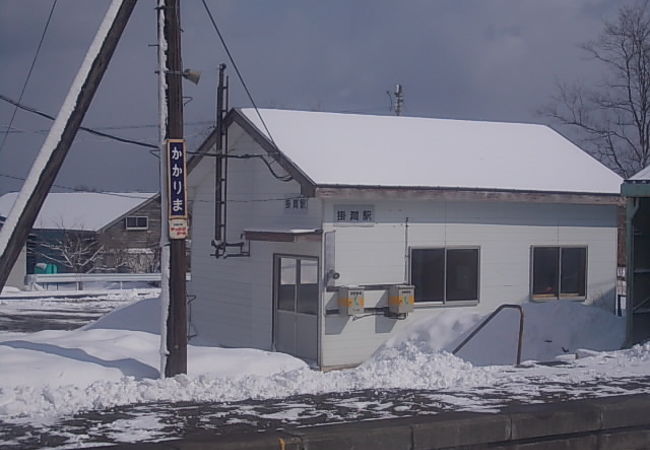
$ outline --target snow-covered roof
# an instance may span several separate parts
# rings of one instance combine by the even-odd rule
[[[639,181],[641,182],[646,181],[650,181],[650,165],[649,165],[628,179],[631,181]]]
[[[105,193],[83,192],[73,192],[71,193],[49,193],[34,224],[34,229],[60,229],[97,231],[128,212],[154,197],[157,193]],[[0,216],[7,217],[18,195],[17,191],[0,196]]]
[[[555,131],[546,125],[458,120],[262,109],[260,112],[277,146],[286,157],[317,185],[379,186],[388,187],[427,187],[619,194],[622,178]],[[254,109],[240,109],[241,113],[265,136],[265,130]]]

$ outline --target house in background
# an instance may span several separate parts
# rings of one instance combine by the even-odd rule
[[[488,313],[504,303],[573,301],[599,304],[614,309],[617,260],[617,209],[620,205],[620,177],[550,128],[541,125],[273,110],[261,110],[263,125],[253,109],[231,110],[224,121],[228,136],[227,157],[215,158],[214,147],[192,163],[190,194],[193,201],[191,294],[197,295],[190,313],[197,340],[232,346],[243,346],[288,352],[324,369],[354,365],[368,358],[389,336],[416,319],[452,308]]]
[[[27,245],[27,274],[40,270],[63,272],[117,271],[130,272],[154,272],[159,270],[160,208],[159,195],[152,193],[115,193],[74,192],[48,194],[35,223]],[[0,198],[0,215],[7,216],[17,197],[18,193],[8,193]]]
[[[16,288],[22,289],[25,285],[26,269],[27,264],[26,251],[26,246],[23,246],[23,248],[19,254],[17,259],[8,277],[6,282],[6,286]],[[0,214],[0,229],[2,229],[6,217]]]

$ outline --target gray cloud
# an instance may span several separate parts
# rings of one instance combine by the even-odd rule
[[[555,79],[597,78],[599,68],[585,59],[576,45],[597,36],[604,18],[614,18],[621,2],[610,0],[497,0],[327,1],[305,0],[252,1],[214,0],[208,2],[260,106],[388,114],[387,93],[398,81],[405,86],[407,114],[417,116],[536,122],[535,109],[549,99]],[[150,45],[156,41],[155,1],[140,1],[83,125],[95,127],[155,124],[157,119],[156,52]],[[42,52],[23,101],[53,115],[57,112],[109,3],[105,1],[59,0]],[[70,186],[82,185],[111,190],[157,189],[157,161],[144,149],[110,142],[81,132],[56,182]],[[200,2],[185,0],[182,11],[184,65],[204,72],[199,86],[185,84],[185,95],[193,97],[184,111],[187,123],[208,121],[214,118],[214,94],[218,64],[227,60]],[[51,4],[42,0],[6,0],[0,4],[0,57],[4,64],[0,76],[0,93],[17,98]],[[25,176],[46,135],[37,131],[50,127],[47,121],[19,111],[14,127],[21,133],[11,133],[0,155],[0,172]],[[158,133],[155,127],[112,131],[117,134],[156,143]],[[231,69],[232,101],[233,106],[249,106]],[[197,145],[207,126],[187,125],[186,134],[191,144]],[[0,178],[0,193],[20,188],[20,182]],[[13,108],[0,103],[0,125],[7,125]]]

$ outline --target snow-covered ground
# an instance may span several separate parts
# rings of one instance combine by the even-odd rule
[[[513,312],[504,312],[456,356],[448,352],[482,319],[473,312],[449,310],[432,318],[422,319],[388,341],[368,361],[356,368],[324,373],[312,370],[302,361],[285,354],[249,349],[230,349],[193,344],[188,349],[188,374],[165,380],[158,377],[159,345],[159,303],[157,298],[149,298],[118,309],[93,323],[72,331],[44,331],[28,334],[0,336],[0,421],[16,424],[44,425],[81,411],[131,404],[155,402],[233,402],[248,399],[272,399],[307,394],[369,390],[414,389],[435,391],[436,399],[463,409],[482,411],[495,410],[489,392],[507,392],[514,397],[533,397],[544,389],[559,390],[584,383],[650,375],[650,343],[619,351],[624,336],[624,320],[596,307],[570,302],[559,302],[525,305],[524,363],[522,368],[513,368],[518,316]],[[277,410],[274,414],[290,419],[297,412],[293,406]],[[533,362],[555,360],[565,363],[559,366],[546,366]],[[615,389],[602,389],[594,395],[612,395],[620,392]],[[457,393],[479,390],[483,395],[463,396]],[[121,427],[123,433],[137,439],[138,434]],[[645,384],[638,387],[638,392],[649,391]]]

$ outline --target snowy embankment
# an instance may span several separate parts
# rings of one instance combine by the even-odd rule
[[[570,383],[596,379],[650,374],[650,345],[640,346],[625,351],[591,352],[578,350],[582,348],[598,351],[618,349],[623,339],[624,321],[598,308],[565,302],[525,305],[526,318],[524,359],[548,360],[560,355],[571,364],[561,368],[535,366],[516,370],[510,365],[514,359],[517,317],[505,314],[483,330],[471,344],[456,357],[448,353],[481,318],[477,314],[450,310],[430,318],[422,319],[388,341],[366,362],[357,368],[325,373],[312,370],[302,361],[284,354],[251,349],[235,349],[190,345],[188,351],[188,375],[167,379],[158,379],[159,307],[157,299],[147,299],[115,311],[94,323],[73,331],[45,331],[0,341],[0,420],[47,421],[63,414],[123,404],[157,401],[229,401],[283,397],[295,394],[315,394],[324,392],[387,388],[461,390],[476,387],[507,386],[520,394],[531,388],[530,379]],[[479,366],[494,361],[503,365]]]

